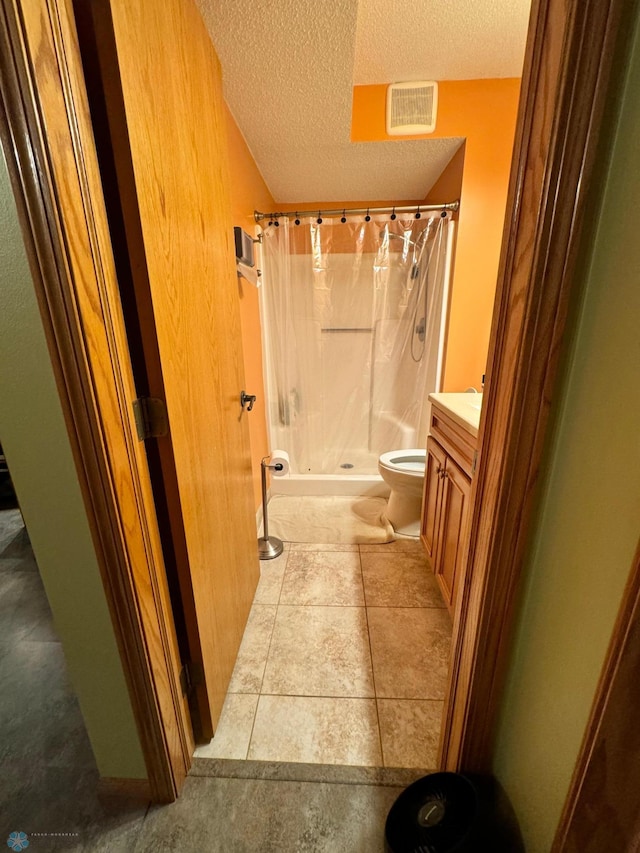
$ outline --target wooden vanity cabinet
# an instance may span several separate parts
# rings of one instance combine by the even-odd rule
[[[436,410],[434,405],[431,422],[431,431],[427,443],[421,538],[446,604],[450,611],[454,610],[458,585],[462,572],[467,527],[472,468],[476,438],[448,417],[444,410]]]
[[[443,484],[442,472],[445,468],[447,456],[441,446],[429,436],[427,440],[423,505],[423,513],[421,531],[421,539],[433,566],[435,559],[438,536],[438,526],[442,496]]]

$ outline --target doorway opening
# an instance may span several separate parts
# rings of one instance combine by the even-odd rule
[[[558,335],[562,334],[571,288],[571,265],[565,258],[576,251],[576,225],[585,204],[578,190],[595,157],[594,127],[598,128],[610,62],[603,48],[613,48],[620,7],[591,4],[579,20],[571,10],[552,4],[538,4],[528,52],[527,100],[519,121],[519,159],[513,172],[510,194],[511,230],[503,255],[500,279],[502,288],[495,321],[484,422],[480,435],[480,463],[473,489],[484,498],[474,503],[468,564],[480,571],[464,578],[465,586],[474,586],[476,595],[461,597],[464,605],[456,615],[453,691],[449,693],[446,728],[440,760],[443,766],[481,768],[490,764],[490,733],[501,688],[498,669],[506,654],[503,637],[507,634],[530,507],[531,485],[537,473],[548,408],[526,422],[522,413],[539,409],[539,400],[550,400],[557,366]],[[132,683],[169,685],[169,692],[174,691],[176,678],[171,656],[153,658],[167,675],[165,681],[151,677],[149,662],[141,658],[139,667],[127,669]],[[155,599],[149,609],[140,608],[146,620],[134,638],[172,622]],[[170,797],[171,779],[178,786],[168,753],[155,752],[145,743],[150,769],[159,768],[169,783],[165,795]],[[157,713],[143,703],[137,708],[142,731],[149,720],[162,732],[166,705]],[[579,93],[567,87],[567,68],[577,68],[583,85]],[[70,334],[67,349],[52,334],[62,361],[73,354],[77,336]],[[15,156],[26,166],[16,174],[30,176],[28,153],[17,139]],[[553,174],[553,200],[562,199],[565,206],[559,213],[547,199],[546,177]],[[124,599],[135,609],[140,590],[124,586]],[[479,658],[475,643],[496,652]],[[540,84],[543,79],[552,82],[552,95]],[[531,354],[546,356],[539,368]],[[526,472],[512,460],[527,459]],[[129,403],[119,388],[123,412]],[[566,133],[560,140],[556,132],[558,124]],[[53,284],[40,282],[44,294]],[[543,181],[535,165],[542,162]],[[505,511],[507,490],[512,500]],[[178,708],[173,694],[172,716]],[[504,353],[507,342],[516,349]],[[114,606],[117,615],[127,608]],[[12,110],[18,99],[8,99]],[[91,424],[99,418],[93,409]],[[87,438],[79,435],[81,449]],[[111,571],[122,571],[118,562]],[[524,216],[523,209],[537,214]],[[57,114],[67,116],[63,106]]]

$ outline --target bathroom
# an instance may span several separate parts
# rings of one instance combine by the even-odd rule
[[[446,675],[452,589],[436,585],[419,534],[421,518],[411,520],[407,534],[378,524],[379,538],[359,540],[350,529],[342,536],[324,500],[337,504],[339,514],[370,518],[370,500],[386,505],[389,489],[378,473],[378,457],[385,450],[425,449],[430,417],[429,391],[470,392],[476,431],[487,352],[519,94],[519,70],[439,76],[436,131],[400,137],[388,134],[384,123],[388,85],[362,67],[347,75],[350,137],[333,150],[334,163],[312,143],[322,121],[319,113],[295,143],[313,152],[308,161],[285,170],[283,157],[258,135],[260,114],[252,97],[241,97],[258,86],[255,69],[239,60],[231,17],[219,9],[208,23],[223,66],[235,75],[227,88],[233,223],[254,239],[255,269],[238,280],[246,390],[257,397],[249,417],[256,520],[261,531],[261,461],[279,447],[288,452],[291,469],[285,476],[268,478],[270,532],[285,540],[284,554],[261,562],[261,580],[216,740],[197,751],[199,756],[423,769],[435,766]],[[368,682],[358,688],[315,682],[309,672],[294,683],[294,669],[303,670],[305,621],[289,626],[275,622],[287,609],[308,608],[305,614],[334,610],[337,618],[364,605],[365,620],[380,619],[377,627],[368,622]],[[387,399],[394,387],[375,383],[375,310],[386,298],[373,283],[393,268],[410,310],[422,299],[431,299],[424,314],[432,323],[425,374],[395,381],[402,398],[392,412]],[[438,616],[432,649],[423,642],[424,657],[405,667],[405,681],[375,690],[411,644],[406,617],[418,620]],[[417,275],[437,276],[442,287],[412,290],[412,273],[429,229],[440,237],[440,249]],[[313,278],[325,277],[312,298],[321,307],[318,316],[298,309],[309,325],[292,327],[296,293],[311,291]],[[308,744],[338,738],[339,719],[349,720],[347,739],[363,747],[322,751]],[[301,102],[270,101],[269,109],[292,127]],[[520,69],[529,4],[520,10],[520,53],[505,60],[505,68]],[[420,684],[421,671],[433,666],[434,647],[439,647],[437,686]],[[301,515],[320,517],[320,535],[301,534]],[[297,290],[274,289],[274,270],[287,268],[280,279],[305,284]],[[287,671],[279,670],[276,658],[293,658],[298,640],[303,650]],[[414,328],[404,346],[423,344],[413,316],[404,322]],[[288,187],[272,195],[263,177],[270,168],[275,182]],[[327,300],[333,283],[343,309],[339,315]],[[315,345],[324,347],[322,367],[312,361]],[[266,38],[283,26],[262,20]],[[278,729],[305,735],[277,741]],[[319,626],[310,642],[329,642]],[[417,503],[421,512],[423,477],[419,476]],[[283,55],[293,50],[292,41],[279,43]],[[287,506],[291,518],[281,520],[278,506]],[[286,374],[285,393],[278,386],[278,372]],[[416,69],[408,79],[432,79]],[[371,433],[386,431],[381,441],[371,443]],[[294,72],[284,69],[275,75],[280,82]],[[273,249],[275,243],[289,246],[284,256]],[[431,160],[425,146],[441,146]],[[424,634],[425,622],[416,621],[415,631]],[[296,417],[304,435],[290,427]],[[357,680],[347,666],[345,682]],[[331,131],[330,108],[323,133]],[[366,740],[373,730],[377,746]]]
[[[316,699],[325,708],[316,727],[309,715],[281,715],[281,732],[306,728],[312,740],[315,735],[336,734],[343,716],[325,700],[338,699],[353,721],[358,707],[370,709],[370,725],[353,731],[374,731],[381,744],[363,759],[359,743],[359,755],[314,755],[301,749],[295,761],[246,760],[252,750],[252,731],[266,728],[257,718],[263,684],[246,681],[236,703],[238,731],[243,720],[250,730],[237,760],[197,758],[191,776],[194,718],[180,697],[201,689],[197,681],[189,682],[191,660],[182,647],[177,650],[152,495],[145,474],[145,439],[137,440],[130,401],[136,397],[126,364],[119,374],[118,363],[127,343],[117,310],[110,315],[109,308],[118,305],[118,284],[111,269],[108,224],[102,210],[101,178],[93,154],[94,134],[86,112],[74,110],[74,104],[83,104],[83,69],[76,54],[73,16],[17,18],[21,9],[33,13],[35,5],[26,3],[8,4],[5,17],[14,24],[2,37],[12,45],[24,35],[18,50],[0,52],[14,59],[16,68],[4,67],[3,92],[7,79],[16,92],[6,100],[9,128],[19,130],[5,149],[8,171],[5,198],[10,198],[12,185],[17,205],[8,246],[28,250],[32,239],[43,257],[56,256],[55,274],[38,278],[32,263],[33,289],[28,274],[14,274],[14,264],[5,264],[11,278],[32,301],[31,318],[24,311],[2,311],[4,344],[6,338],[14,354],[9,382],[4,383],[13,396],[4,397],[2,441],[13,471],[19,472],[22,458],[24,476],[14,475],[51,591],[51,605],[65,651],[72,663],[82,658],[87,664],[75,667],[75,681],[94,757],[92,776],[138,793],[146,802],[168,802],[180,795],[175,807],[148,810],[145,805],[138,841],[144,838],[147,850],[164,846],[152,832],[155,815],[165,827],[166,839],[187,849],[215,849],[221,842],[221,823],[235,823],[239,833],[246,836],[245,816],[258,825],[258,838],[277,836],[293,812],[304,824],[294,842],[274,845],[278,850],[308,847],[309,829],[324,839],[326,823],[315,824],[320,810],[346,830],[355,824],[372,840],[358,847],[348,843],[326,843],[327,849],[374,849],[382,835],[381,823],[396,790],[431,763],[423,744],[416,742],[404,752],[393,730],[425,729],[425,713],[412,715],[415,704],[443,700],[401,695],[399,700],[393,685],[382,686],[386,695],[372,693],[372,678],[361,680],[377,647],[379,676],[380,644],[371,641],[386,606],[414,617],[421,609],[436,612],[448,620],[444,595],[455,591],[444,570],[436,588],[423,555],[434,548],[433,530],[425,525],[420,540],[397,539],[372,546],[324,547],[310,551],[291,540],[281,556],[258,565],[255,536],[260,533],[261,462],[276,446],[266,431],[260,289],[237,278],[231,243],[234,223],[256,236],[254,210],[284,212],[288,196],[291,216],[307,208],[363,217],[362,207],[378,216],[376,208],[386,206],[390,222],[394,207],[410,206],[416,217],[429,192],[434,203],[459,195],[462,204],[454,219],[459,249],[453,259],[443,378],[444,393],[460,393],[471,408],[478,407],[479,395],[466,392],[467,387],[480,388],[483,366],[488,365],[482,444],[475,484],[480,489],[488,472],[507,469],[494,493],[487,489],[475,504],[470,547],[476,546],[478,533],[486,553],[500,553],[498,572],[485,575],[475,552],[473,566],[482,570],[472,579],[481,595],[469,595],[467,609],[454,618],[454,636],[460,636],[460,623],[483,622],[476,654],[457,656],[452,667],[462,669],[463,687],[449,690],[446,701],[452,709],[471,709],[472,725],[488,766],[489,759],[516,799],[535,849],[549,850],[576,758],[590,745],[587,729],[592,697],[599,704],[603,688],[596,686],[634,547],[638,514],[632,512],[637,497],[618,477],[609,482],[601,476],[601,464],[585,465],[589,449],[615,409],[624,429],[608,447],[615,448],[614,469],[632,470],[629,450],[637,433],[627,389],[638,387],[631,372],[626,372],[631,342],[637,338],[628,295],[634,290],[629,271],[637,266],[627,210],[633,207],[633,143],[637,137],[637,25],[634,59],[624,72],[626,51],[616,48],[610,55],[611,31],[606,25],[614,11],[592,3],[576,17],[575,5],[534,6],[523,92],[522,117],[533,115],[530,127],[520,120],[517,134],[518,179],[513,181],[510,205],[511,225],[504,239],[507,263],[501,267],[498,303],[501,323],[494,326],[488,360],[475,345],[484,343],[487,314],[481,308],[492,301],[477,285],[483,278],[484,246],[497,246],[500,223],[488,234],[474,255],[470,241],[485,225],[499,200],[493,197],[496,147],[501,136],[495,131],[502,115],[495,103],[481,98],[468,97],[468,115],[480,112],[485,117],[485,146],[471,146],[472,131],[451,125],[451,133],[464,133],[464,149],[457,149],[462,174],[450,194],[443,177],[423,195],[395,189],[374,194],[353,193],[342,172],[338,193],[315,185],[309,194],[296,190],[270,194],[261,176],[263,160],[242,119],[242,133],[217,102],[214,122],[207,105],[196,101],[200,86],[177,88],[178,69],[198,58],[196,50],[172,50],[180,32],[193,36],[189,45],[205,45],[200,57],[208,55],[209,39],[194,5],[177,0],[171,11],[190,10],[192,29],[175,27],[170,14],[158,16],[151,4],[111,3],[114,14],[143,17],[143,25],[117,31],[132,50],[122,56],[122,81],[135,80],[125,93],[129,102],[142,91],[139,75],[149,75],[158,82],[152,98],[139,98],[140,120],[154,133],[142,133],[143,163],[153,162],[167,168],[155,169],[158,193],[153,185],[139,200],[156,202],[144,211],[146,224],[155,212],[155,225],[144,235],[151,241],[170,235],[171,253],[161,244],[149,246],[154,278],[162,296],[169,294],[169,324],[174,333],[186,327],[191,339],[171,349],[170,362],[190,360],[189,366],[200,382],[182,397],[172,396],[168,403],[172,435],[157,438],[182,453],[181,432],[187,432],[187,448],[205,436],[194,455],[196,465],[178,457],[182,477],[186,468],[188,488],[181,489],[185,520],[209,547],[204,560],[194,553],[192,581],[205,605],[204,616],[196,614],[196,627],[206,640],[210,625],[223,624],[215,652],[229,635],[235,645],[234,660],[261,571],[259,598],[252,612],[277,617],[279,609],[309,608],[307,622],[318,624],[310,609],[340,611],[345,622],[358,609],[368,624],[353,619],[361,637],[369,633],[369,648],[359,645],[354,656],[367,663],[356,677],[343,679],[347,687],[356,685],[356,695],[302,697],[291,691],[280,672],[262,670],[262,683],[268,674],[269,697]],[[283,41],[270,34],[269,43],[252,42],[260,79],[243,90],[253,108],[268,92],[258,84],[273,76],[280,87],[281,61],[288,53],[297,61],[295,70],[287,72],[294,88],[303,90],[303,100],[308,101],[307,78],[319,79],[335,64],[351,68],[352,57],[336,56],[333,46],[319,57],[304,45],[301,52],[292,25],[291,3],[280,4],[286,19],[276,22]],[[201,234],[204,218],[196,207],[199,187],[208,182],[191,180],[196,169],[178,169],[173,146],[192,147],[213,172],[230,157],[233,182],[223,200],[226,220],[214,216],[207,231],[212,240],[193,240],[194,233]],[[358,102],[376,127],[352,126],[350,109],[345,126],[352,129],[353,147],[392,143],[395,154],[414,141],[384,139],[380,92],[374,80],[349,75],[348,97],[341,88],[341,104]],[[532,552],[524,611],[518,618],[515,662],[507,667],[510,687],[504,699],[496,694],[510,644],[505,640],[504,618],[514,613],[520,559],[531,527]],[[566,332],[563,311],[582,300],[582,288],[586,289],[578,345],[566,348],[573,361],[558,398],[546,393],[558,372],[557,341]],[[595,148],[608,154],[612,146],[604,147],[603,124],[616,133],[611,158],[612,178],[606,182],[605,202],[596,214],[601,193],[592,180],[595,169],[582,170]],[[451,470],[434,447],[457,435],[454,426],[432,409],[427,443],[431,440],[438,487]],[[343,156],[325,147],[321,126],[315,125],[313,145],[307,145],[291,112],[286,115],[296,148],[310,148],[316,158],[339,166]],[[261,627],[268,658],[273,649],[281,658],[299,642],[305,622],[292,623],[288,644],[275,634],[268,620],[251,620]],[[409,618],[395,625],[395,639],[399,639],[400,657],[392,647],[381,649],[391,663],[386,672],[406,672],[411,647]],[[602,239],[584,255],[574,228],[582,212],[592,210]],[[232,561],[238,530],[248,546],[246,593],[252,597],[243,601],[238,594],[237,564]],[[257,115],[284,166],[296,164],[296,150],[286,153],[271,116]],[[541,468],[542,441],[558,412],[563,416],[559,437],[552,437],[550,477]],[[225,239],[230,263],[226,271],[208,263],[203,244]],[[310,650],[296,660],[301,677],[318,677],[323,656]],[[238,365],[244,348],[244,374],[225,387],[217,382],[223,358]],[[219,26],[234,33],[234,49],[246,40],[245,21],[264,12],[261,8]],[[570,285],[565,258],[577,256],[586,268],[571,287],[570,299],[554,301]],[[540,521],[531,526],[531,485],[536,482],[546,491]],[[55,812],[49,775],[40,796],[30,796],[31,807],[41,816],[41,805],[48,802],[48,813]],[[27,383],[35,352],[37,365],[49,368],[51,395],[43,394],[39,376]],[[591,120],[611,92],[626,106],[618,123],[608,110]],[[473,473],[472,445],[460,442],[447,448]],[[62,489],[55,462],[73,486],[79,522],[71,514],[67,487]],[[189,124],[160,117],[161,135],[153,121],[168,101],[174,114],[191,118]],[[34,228],[20,231],[20,207],[34,204]],[[57,385],[54,368],[83,365],[83,376],[68,370],[68,385]],[[496,750],[487,750],[486,734],[499,715],[502,718]],[[610,62],[619,60],[623,78],[615,86],[605,86]],[[33,795],[33,755],[17,770]],[[474,163],[487,179],[465,188],[466,168]],[[341,4],[331,2],[317,7],[334,20],[320,21],[329,32]],[[237,432],[251,433],[252,447],[248,453],[230,441]],[[78,812],[78,774],[69,772],[72,811]],[[240,389],[257,396],[252,412],[241,412]],[[57,411],[59,441],[33,425],[52,422]],[[244,783],[261,780],[269,808],[260,808],[254,785]],[[188,807],[194,796],[207,812],[200,822]],[[389,603],[389,594],[410,592],[419,600]],[[218,428],[225,407],[232,414],[222,442]],[[472,308],[465,319],[455,294],[463,292]],[[439,78],[443,114],[446,89],[452,94],[445,75],[433,72]],[[464,767],[465,762],[443,753],[442,767]],[[173,395],[185,386],[167,372],[167,385]],[[207,148],[216,139],[227,118],[228,138],[221,139],[219,148]],[[228,588],[231,607],[223,614],[217,607]],[[58,80],[52,71],[70,64],[73,73]],[[220,799],[211,795],[232,788],[230,800],[219,808]],[[240,525],[244,495],[248,495],[248,524]],[[418,668],[434,671],[433,649]],[[352,575],[360,580],[349,589],[345,578],[351,561]],[[13,785],[14,801],[26,800],[22,786]],[[386,29],[387,53],[400,54]],[[133,133],[128,143],[138,156],[141,141]],[[78,313],[56,310],[78,299]],[[53,341],[47,332],[52,321],[61,334]],[[343,645],[345,663],[354,660],[351,646]],[[68,754],[68,739],[55,738],[63,753]],[[218,745],[225,730],[215,715]],[[329,587],[334,603],[319,603]],[[47,206],[48,199],[64,199],[67,205]],[[314,586],[314,567],[326,583]],[[441,487],[425,494],[425,508]],[[38,118],[36,133],[24,112]],[[287,477],[274,478],[271,489],[287,482]],[[48,50],[51,62],[33,61]],[[216,334],[197,334],[209,323]],[[617,300],[611,299],[613,281],[618,281]],[[92,187],[80,183],[76,178],[92,177]],[[88,216],[76,217],[79,200]],[[271,702],[273,723],[277,722],[277,703]],[[20,712],[14,718],[24,726],[29,721]],[[579,156],[566,158],[567,143]],[[241,650],[245,661],[251,658],[251,647]],[[407,55],[420,55],[420,49],[404,49]],[[61,757],[57,749],[48,756],[55,762]],[[211,498],[223,495],[211,512]],[[309,181],[321,170],[308,168]],[[267,107],[277,117],[278,109],[271,101]],[[10,667],[17,666],[16,654],[10,654]],[[70,10],[56,0],[47,5]],[[468,84],[470,73],[454,81]],[[399,702],[412,714],[399,714]],[[476,39],[488,54],[486,39]],[[307,681],[306,691],[321,690]],[[484,690],[491,702],[478,701]],[[461,267],[469,272],[466,282],[461,277]],[[32,164],[46,163],[36,174]],[[229,617],[237,614],[242,630]],[[372,180],[380,170],[366,170]],[[232,111],[241,122],[237,102]],[[145,697],[160,700],[140,705]],[[56,825],[61,831],[80,827]],[[413,13],[409,25],[418,31]],[[223,301],[231,288],[233,300]],[[165,516],[158,519],[166,533]],[[198,833],[205,822],[209,833]],[[331,694],[332,687],[326,683],[322,689]],[[454,736],[454,749],[463,742]],[[317,111],[323,121],[326,107]],[[243,311],[240,329],[238,303]],[[186,247],[180,237],[191,237]],[[538,122],[541,115],[554,121]]]

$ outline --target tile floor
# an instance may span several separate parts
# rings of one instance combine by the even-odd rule
[[[261,577],[217,731],[212,743],[197,748],[196,757],[405,768],[434,768],[450,652],[451,622],[419,541],[405,539],[384,545],[315,545],[287,543],[280,558],[261,562]]]

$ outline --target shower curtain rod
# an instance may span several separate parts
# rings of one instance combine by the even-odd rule
[[[354,215],[358,214],[373,215],[391,213],[418,213],[432,211],[458,211],[460,202],[457,200],[453,202],[442,204],[425,204],[406,206],[357,208],[323,209],[277,212],[264,213],[256,210],[254,214],[255,221],[259,222],[264,219],[277,219],[294,215],[298,217],[305,216],[339,216]]]

